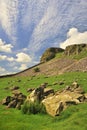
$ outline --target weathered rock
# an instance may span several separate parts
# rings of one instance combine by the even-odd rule
[[[10,108],[15,108],[17,104],[17,102],[18,101],[14,100],[10,102],[7,107]]]
[[[48,48],[43,54],[40,60],[40,62],[45,62],[50,60],[55,57],[56,53],[60,53],[64,51],[64,50],[60,48],[56,48],[50,47],[52,48]]]
[[[8,96],[4,99],[2,100],[2,104],[7,106],[9,108],[16,108],[21,109],[21,106],[24,102],[26,98],[27,97],[20,92],[21,91],[16,90],[12,92],[13,94],[13,96]]]
[[[63,85],[64,83],[65,82],[61,81],[60,80],[59,85]]]
[[[80,103],[78,99],[78,97],[79,99],[82,95],[72,92],[61,92],[61,93],[47,98],[42,101],[42,102],[45,106],[48,113],[53,116],[59,115],[62,110],[65,110],[63,109],[67,108],[68,105],[72,104],[76,104]],[[62,107],[60,112],[59,108],[60,108],[60,102],[62,102]]]
[[[27,92],[31,92],[35,89],[32,88],[29,88],[28,87]]]
[[[21,108],[21,104],[22,106],[21,102],[18,102],[16,106],[16,108],[20,110]]]
[[[51,88],[45,88],[44,91],[43,95],[46,97],[47,96],[51,95],[51,97],[54,93],[54,90]]]
[[[16,96],[20,96],[18,95],[22,94],[19,90],[16,90],[12,91],[12,94]]]
[[[19,88],[19,86],[13,86],[10,90],[12,91],[20,89]]]
[[[78,55],[78,54],[82,52],[80,51],[83,51],[86,47],[87,49],[87,44],[74,44],[76,45],[71,45],[66,47],[65,52],[64,50],[65,55],[69,55],[67,56],[71,55],[75,54],[73,55]]]
[[[29,96],[28,95],[27,100],[32,101],[33,102],[42,100],[43,96],[44,88],[43,87],[39,87],[37,88],[31,92]]]
[[[53,85],[57,85],[58,83],[59,82],[54,82]]]
[[[47,83],[44,84],[37,88],[33,90],[27,98],[28,101],[33,101],[31,102],[39,101],[43,100],[46,96],[51,95],[51,97],[54,93],[54,90],[50,88],[46,88]]]
[[[9,104],[11,100],[11,96],[7,96],[6,98],[2,100],[2,105],[8,105]]]
[[[40,85],[40,87],[45,88],[47,87],[48,83],[44,83]]]
[[[83,94],[84,91],[82,89],[75,81],[71,86],[68,86],[64,89],[60,91],[55,92],[55,94],[49,97],[46,97],[46,98],[42,100],[42,102],[45,106],[48,113],[49,114],[53,116],[57,116],[58,115],[69,106],[72,105],[76,105],[80,103],[85,102],[87,101],[87,95]]]

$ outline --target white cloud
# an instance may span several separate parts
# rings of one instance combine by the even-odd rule
[[[11,62],[16,60],[12,57],[7,57],[7,60]]]
[[[0,51],[5,52],[12,52],[12,50],[13,46],[10,44],[6,44],[1,38],[0,41]]]
[[[15,56],[17,56],[16,61],[19,62],[25,63],[26,61],[26,63],[31,61],[31,57],[27,54],[22,52],[20,53],[19,53]]]
[[[60,47],[65,49],[67,47],[65,46],[76,44],[80,44],[84,43],[87,44],[87,31],[80,33],[82,32],[79,32],[77,28],[71,28],[67,34],[67,38],[64,42],[60,43]]]
[[[16,60],[12,57],[8,57],[5,55],[0,55],[0,60],[5,60],[10,61],[11,62]]]
[[[31,57],[29,55],[25,53],[21,52],[21,53],[16,54],[16,58],[12,57],[9,57],[5,55],[0,55],[0,60],[6,60],[10,62],[14,62],[23,63],[28,63],[32,61]]]
[[[7,56],[5,55],[0,55],[0,60],[6,60],[7,58]]]
[[[18,69],[22,71],[23,70],[27,69],[27,65],[25,64],[21,64],[20,68]]]

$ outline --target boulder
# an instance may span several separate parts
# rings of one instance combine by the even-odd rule
[[[19,86],[13,86],[13,87],[9,89],[12,91],[20,89],[19,88]]]
[[[39,87],[35,89],[27,96],[27,100],[32,102],[39,101],[39,102],[45,98],[45,97],[49,95],[53,95],[54,94],[54,90],[50,88],[46,88],[46,85],[48,84],[44,84]]]
[[[58,92],[56,96],[56,94],[50,97],[44,99],[42,102],[45,106],[47,111],[50,115],[55,116],[59,115],[61,111],[63,111],[66,107],[67,109],[67,105],[68,106],[71,104],[78,104],[81,102],[77,99],[80,98],[82,95],[72,92],[68,92],[64,93],[66,92],[61,92],[59,95]]]
[[[64,83],[65,82],[61,81],[60,80],[59,85],[63,85]]]
[[[48,114],[53,115],[51,116],[56,116],[61,115],[59,114],[69,106],[72,105],[76,105],[80,103],[85,102],[87,101],[87,96],[79,85],[75,82],[70,85],[72,86],[68,86],[64,89],[60,91],[55,92],[54,95],[49,96],[51,97],[44,97],[46,98],[42,100],[42,102],[46,108]]]
[[[50,95],[53,95],[54,93],[54,89],[50,88],[45,88],[44,91],[43,95],[46,97]]]
[[[41,84],[40,87],[45,88],[47,87],[48,83],[44,82],[46,83]]]
[[[6,98],[2,100],[2,104],[7,106],[9,108],[14,108],[21,109],[21,106],[24,102],[26,98],[27,97],[20,92],[21,91],[16,90],[11,93],[14,95],[10,96],[7,96]]]
[[[32,88],[29,88],[28,87],[27,92],[31,92],[35,89]]]
[[[11,100],[11,96],[7,96],[6,98],[2,100],[2,105],[8,105],[9,104]]]
[[[17,102],[18,101],[14,100],[10,102],[7,107],[10,108],[15,108],[17,104]]]
[[[20,110],[21,108],[21,104],[22,106],[21,102],[18,102],[16,106],[16,108]]]
[[[42,100],[43,96],[43,93],[44,89],[45,88],[39,87],[35,89],[34,89],[27,98],[27,100],[33,102]]]

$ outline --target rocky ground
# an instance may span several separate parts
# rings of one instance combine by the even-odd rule
[[[2,100],[2,104],[7,106],[9,108],[14,108],[21,109],[21,105],[23,105],[25,101],[26,102],[33,102],[33,103],[38,101],[40,103],[44,104],[45,107],[48,114],[50,114],[52,116],[57,116],[68,107],[71,105],[75,105],[85,102],[87,102],[87,93],[85,93],[77,82],[73,82],[70,86],[66,86],[65,88],[60,91],[55,91],[51,88],[49,88],[47,87],[47,83],[42,84],[38,87],[34,89],[28,89],[27,91],[31,93],[26,97],[27,96],[23,95],[18,89],[19,89],[16,85],[13,89],[12,87],[11,90],[13,95],[12,96],[8,96],[4,99]]]

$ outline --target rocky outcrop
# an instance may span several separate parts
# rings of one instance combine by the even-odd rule
[[[56,48],[53,47],[49,48],[43,53],[43,54],[40,60],[40,62],[45,62],[50,60],[55,57],[55,54],[58,53],[65,51],[64,50],[60,48]]]
[[[16,90],[12,92],[13,95],[12,96],[8,96],[4,99],[2,101],[2,105],[6,105],[8,109],[9,108],[14,108],[21,109],[21,106],[24,102],[26,98],[27,97],[20,92],[21,91]]]
[[[51,88],[47,88],[39,87],[35,89],[29,94],[29,97],[28,95],[26,101],[33,102],[39,101],[40,102],[45,98],[49,96],[50,95],[51,97],[54,93],[54,90]]]
[[[41,84],[40,86],[34,89],[31,90],[33,91],[29,91],[30,93],[27,97],[21,93],[21,92],[17,90],[13,91],[12,92],[13,95],[12,96],[8,96],[4,99],[2,100],[2,104],[7,106],[9,108],[14,108],[21,109],[21,105],[25,102],[30,103],[34,103],[38,102],[40,105],[41,103],[45,106],[47,113],[51,115],[52,116],[56,116],[61,115],[59,114],[69,106],[72,105],[76,105],[82,103],[87,102],[87,92],[86,94],[77,82],[73,82],[70,86],[67,86],[63,89],[59,91],[54,91],[54,89],[46,87],[48,83]],[[60,82],[63,83],[65,82]]]
[[[84,94],[84,92],[80,86],[75,82],[70,86],[68,86],[64,89],[60,91],[54,92],[56,93],[52,96],[44,99],[42,102],[45,106],[48,113],[53,116],[57,116],[58,115],[69,106],[71,105],[75,105],[86,101],[87,98]]]
[[[26,101],[30,102],[34,102],[38,101],[43,103],[46,108],[47,113],[51,115],[52,116],[56,116],[61,115],[59,114],[69,106],[72,105],[76,105],[80,103],[86,102],[87,100],[87,96],[80,86],[76,83],[78,82],[74,82],[72,85],[68,86],[65,88],[63,90],[54,92],[54,90],[50,88],[42,88],[44,89],[40,88],[40,87],[32,91],[32,94],[31,92],[29,96],[28,96]]]
[[[67,46],[64,52],[64,54],[69,56],[75,54],[73,55],[78,55],[79,53],[85,49],[87,49],[87,44],[77,44],[73,45]]]

